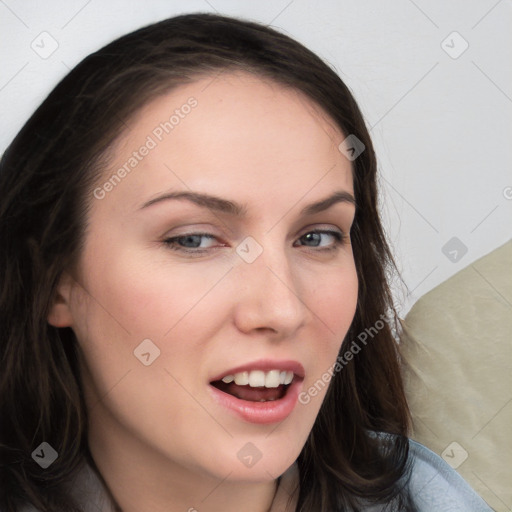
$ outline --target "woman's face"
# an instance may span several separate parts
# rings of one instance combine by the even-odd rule
[[[310,101],[297,92],[245,73],[225,73],[183,86],[147,105],[134,119],[126,120],[127,130],[114,149],[111,164],[92,194],[85,245],[73,279],[62,278],[60,297],[49,318],[53,325],[73,327],[83,356],[82,371],[90,424],[90,445],[93,456],[106,468],[115,459],[127,468],[132,461],[186,472],[234,480],[261,481],[277,478],[296,460],[312,427],[327,389],[320,379],[333,364],[355,313],[358,285],[349,234],[355,211],[351,164],[337,148],[346,136]],[[318,393],[304,404],[297,397],[317,383]]]

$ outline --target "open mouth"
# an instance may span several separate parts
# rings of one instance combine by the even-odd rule
[[[209,384],[212,399],[225,410],[243,420],[255,424],[274,424],[283,421],[291,415],[297,404],[305,376],[304,368],[299,362],[291,360],[272,361],[264,359],[233,368],[213,377]]]
[[[288,389],[296,376],[290,371],[271,370],[267,372],[256,370],[251,372],[246,371],[224,376],[222,379],[211,382],[210,384],[219,390],[238,399],[253,402],[269,402],[279,400],[285,397]]]

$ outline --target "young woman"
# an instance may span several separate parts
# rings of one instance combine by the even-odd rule
[[[297,42],[265,26],[219,16],[196,14],[171,18],[124,36],[86,58],[62,80],[25,125],[2,158],[0,172],[1,356],[0,397],[1,511],[107,511],[140,512],[408,510],[491,510],[441,458],[408,439],[408,412],[401,381],[397,345],[391,333],[395,318],[386,276],[392,262],[377,210],[376,159],[361,113],[347,87],[327,65]]]

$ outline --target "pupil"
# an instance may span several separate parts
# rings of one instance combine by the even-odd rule
[[[197,235],[187,235],[189,236],[182,237],[180,244],[180,245],[190,247],[190,245],[186,245],[187,242],[189,242],[194,246],[192,247],[197,248],[200,244],[201,236]]]

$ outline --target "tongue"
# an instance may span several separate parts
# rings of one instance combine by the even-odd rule
[[[255,402],[277,400],[281,398],[285,395],[286,389],[286,385],[280,385],[276,388],[257,387],[243,386],[235,384],[234,382],[227,384],[221,381],[218,381],[211,384],[224,392],[243,400]]]

